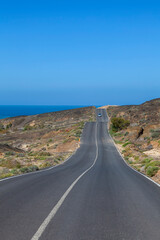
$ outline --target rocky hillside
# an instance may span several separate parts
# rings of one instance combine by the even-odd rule
[[[5,177],[23,173],[36,170],[54,165],[64,160],[72,154],[76,150],[79,145],[80,138],[85,122],[95,120],[95,107],[84,107],[86,108],[81,108],[56,112],[47,113],[43,114],[28,116],[22,116],[3,119],[0,120],[0,178]]]
[[[114,106],[107,107],[107,111],[110,118],[110,131],[123,155],[128,162],[129,163],[138,170],[151,177],[156,181],[160,182],[160,125],[160,99],[155,99],[144,103],[140,105]],[[130,124],[124,128],[115,130],[112,123],[114,118],[116,120],[121,119],[128,120]]]

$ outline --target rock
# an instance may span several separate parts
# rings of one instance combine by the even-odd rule
[[[130,126],[133,127],[138,126],[138,123],[131,123]]]
[[[151,144],[147,146],[146,149],[146,150],[150,150],[154,148],[153,147]]]
[[[144,173],[145,171],[145,166],[142,166],[140,169],[140,171]]]
[[[46,148],[44,147],[40,150],[45,151],[46,151]]]
[[[9,170],[8,169],[4,167],[0,167],[0,174],[4,174],[9,172]]]

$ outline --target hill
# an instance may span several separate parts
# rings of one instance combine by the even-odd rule
[[[43,114],[28,116],[21,116],[3,119],[0,120],[0,178],[4,177],[11,176],[15,174],[19,174],[25,172],[36,170],[47,167],[52,166],[59,163],[67,158],[77,149],[79,145],[79,141],[84,124],[87,121],[95,121],[95,107],[84,107],[86,108],[81,108],[56,112],[47,113]]]
[[[160,98],[157,98],[139,105],[115,106],[108,106],[107,110],[110,120],[110,131],[114,139],[127,162],[131,164],[135,168],[151,177],[160,183],[160,121]],[[112,123],[114,118],[115,120],[122,119],[129,121],[130,125],[125,128],[115,130]]]

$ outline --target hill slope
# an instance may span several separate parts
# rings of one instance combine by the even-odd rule
[[[28,116],[21,116],[3,119],[0,120],[0,177],[4,177],[12,175],[30,171],[45,167],[51,166],[56,164],[62,161],[68,157],[76,150],[79,145],[79,141],[82,130],[86,121],[95,121],[95,107],[84,107],[86,108],[81,108],[56,112],[47,113],[43,114]]]
[[[138,170],[146,174],[151,177],[153,177],[156,181],[160,182],[160,121],[160,99],[153,99],[155,100],[148,101],[142,104],[138,105],[116,106],[110,106],[106,109],[111,120],[114,118],[122,118],[126,120],[129,120],[130,124],[126,129],[123,129],[116,132],[112,130],[112,125],[110,125],[110,129],[111,133],[123,155],[128,162],[129,163]]]

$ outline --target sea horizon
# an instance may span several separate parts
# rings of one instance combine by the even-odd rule
[[[50,112],[54,112],[73,109],[84,107],[90,107],[87,105],[0,105],[0,119],[25,115],[33,115],[45,113]]]

